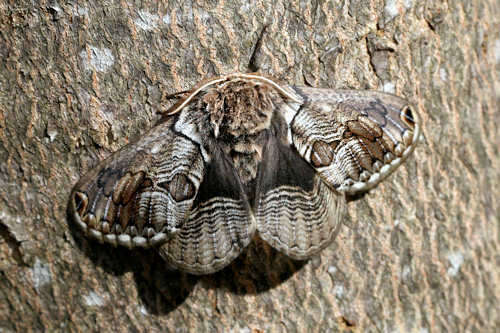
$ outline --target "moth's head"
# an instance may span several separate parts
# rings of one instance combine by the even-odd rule
[[[237,137],[243,135],[252,135],[270,126],[270,122],[274,108],[279,103],[285,102],[302,103],[302,98],[286,85],[279,83],[275,80],[259,74],[234,73],[204,81],[190,91],[186,97],[166,112],[167,116],[180,112],[185,109],[200,111],[209,116],[210,125],[216,137],[229,134],[230,136]]]
[[[199,95],[200,105],[209,115],[211,125],[214,131],[215,136],[226,135],[237,137],[244,135],[251,135],[269,127],[274,105],[280,101],[280,96],[273,87],[263,82],[247,80],[247,79],[234,78],[228,81],[213,85],[209,87]]]

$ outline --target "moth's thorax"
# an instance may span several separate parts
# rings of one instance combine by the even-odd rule
[[[279,94],[271,87],[262,83],[257,83],[246,80],[239,80],[221,83],[210,88],[202,97],[202,103],[206,105],[206,109],[210,117],[210,123],[215,137],[224,137],[228,136],[236,138],[242,136],[253,135],[269,127],[273,109],[273,100],[279,98]]]
[[[275,104],[282,100],[281,95],[272,87],[264,83],[247,80],[234,80],[213,86],[203,94],[200,100],[208,114],[213,137],[217,140],[227,156],[231,159],[243,183],[247,183],[256,177],[259,164],[262,158],[263,142],[259,139],[264,131],[270,128]]]

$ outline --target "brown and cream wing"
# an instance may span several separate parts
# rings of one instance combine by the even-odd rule
[[[317,253],[331,243],[338,231],[346,209],[345,194],[337,193],[329,187],[311,166],[284,140],[287,140],[278,133],[269,137],[258,179],[255,207],[256,215],[257,229],[261,237],[273,247],[295,259],[305,259]]]
[[[137,142],[126,146],[99,164],[75,185],[70,199],[69,210],[79,226],[90,236],[100,241],[130,247],[147,247],[163,243],[177,233],[188,216],[204,176],[204,162],[198,145],[186,137],[175,133],[171,127],[173,119],[169,119],[153,128]]]
[[[393,95],[372,91],[333,90],[302,87],[293,88],[303,97],[304,102],[289,123],[293,145],[304,159],[312,166],[328,184],[339,191],[353,194],[365,191],[375,186],[395,170],[413,151],[420,133],[420,123],[414,109],[403,99]]]
[[[255,220],[251,212],[249,204],[234,166],[219,148],[215,147],[211,154],[211,159],[207,165],[204,179],[201,185],[189,216],[172,238],[160,247],[160,255],[174,267],[193,274],[208,274],[219,270],[231,263],[250,242],[255,232]]]

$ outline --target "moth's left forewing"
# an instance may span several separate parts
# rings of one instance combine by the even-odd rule
[[[121,245],[131,248],[156,246],[165,242],[177,232],[189,213],[204,174],[204,166],[200,150],[195,142],[174,132],[171,127],[171,119],[154,127],[136,142],[126,146],[103,161],[80,179],[73,189],[68,209],[76,224],[87,234],[97,240],[115,245]]]
[[[304,102],[290,123],[293,144],[303,158],[314,167],[324,180],[338,191],[353,194],[371,189],[393,172],[413,151],[420,133],[420,122],[415,110],[407,101],[394,95],[373,91],[334,90],[302,87],[293,87],[302,98]]]

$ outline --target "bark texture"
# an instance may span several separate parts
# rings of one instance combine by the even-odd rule
[[[498,0],[415,1],[401,0],[288,1],[240,0],[169,1],[159,6],[156,1],[95,1],[89,2],[0,0],[0,331],[129,331],[136,332],[191,331],[251,331],[468,332],[493,332],[500,324],[498,297],[499,289],[500,155],[499,151],[500,87],[500,4]],[[394,175],[364,197],[349,203],[349,214],[336,241],[320,255],[306,262],[294,262],[257,240],[233,265],[214,275],[195,277],[169,270],[153,251],[126,251],[86,240],[66,217],[68,194],[79,177],[98,161],[148,130],[159,117],[155,114],[173,103],[166,96],[190,88],[198,80],[215,75],[250,70],[270,74],[292,84],[320,87],[386,90],[405,97],[415,104],[423,120],[423,137],[413,156]]]

